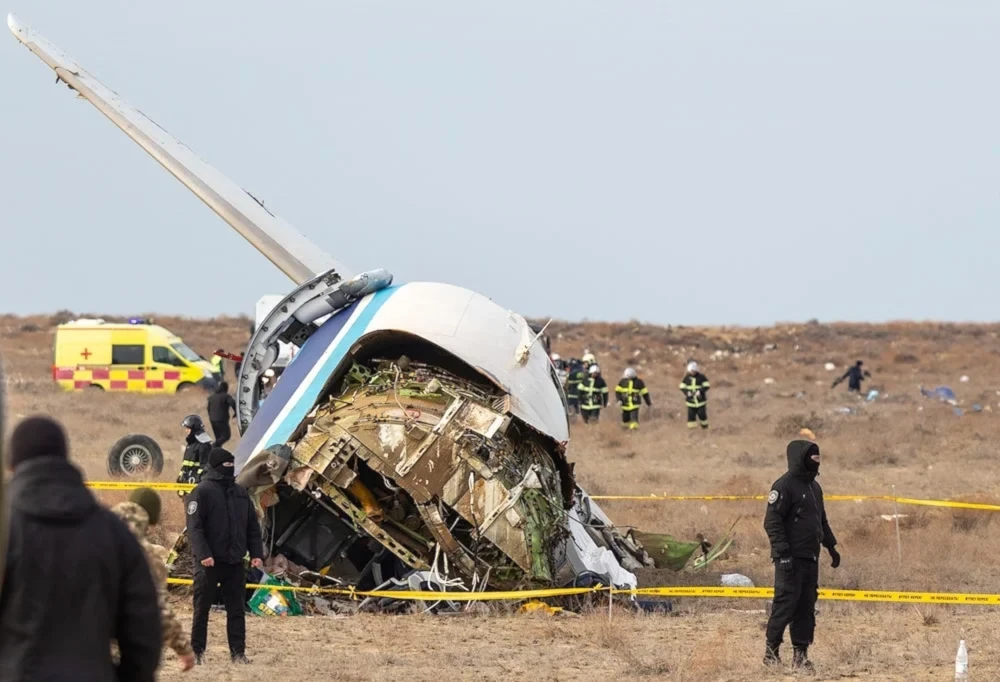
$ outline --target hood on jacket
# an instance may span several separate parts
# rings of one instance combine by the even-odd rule
[[[11,479],[9,491],[12,507],[25,515],[58,523],[77,524],[97,510],[98,504],[90,491],[86,486],[79,470],[65,458],[56,456],[43,456],[19,464]]]
[[[222,394],[228,393],[229,387],[228,383],[225,381],[220,382],[215,391],[215,393]]]
[[[819,452],[819,448],[817,444],[811,441],[805,440],[793,440],[788,444],[786,452],[789,473],[797,477],[813,479],[818,474],[819,463],[810,460],[810,456]]]

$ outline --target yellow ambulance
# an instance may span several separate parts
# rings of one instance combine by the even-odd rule
[[[173,393],[197,386],[213,391],[220,381],[210,363],[186,346],[180,338],[161,326],[134,319],[127,323],[107,323],[101,319],[80,319],[61,325],[56,328],[53,379],[66,391],[94,388],[118,392]]]

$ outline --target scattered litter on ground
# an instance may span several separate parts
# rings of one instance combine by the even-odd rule
[[[924,397],[933,398],[943,402],[946,402],[954,406],[958,404],[956,396],[953,390],[949,387],[944,385],[939,386],[932,390],[928,390],[923,387],[923,385],[920,385],[919,390]]]
[[[533,614],[540,613],[551,616],[560,615],[564,615],[568,613],[563,608],[550,605],[537,600],[531,600],[521,605],[518,610],[518,614]]]
[[[832,362],[827,362],[824,367],[826,371],[833,371],[836,369],[836,365]]]
[[[751,579],[744,575],[736,573],[729,574],[723,574],[721,578],[721,585],[728,587],[753,587],[755,586]]]
[[[960,379],[960,382],[963,383],[967,383],[971,380],[970,379],[967,375],[963,375]]]
[[[906,514],[882,514],[881,517],[884,520],[889,521],[893,521],[899,519],[907,518],[909,516]]]
[[[266,587],[261,587],[256,590],[249,601],[249,607],[252,612],[261,616],[289,616],[302,615],[302,609],[293,592],[285,590],[270,589]],[[262,579],[259,584],[266,586],[286,587],[290,584],[269,574],[262,572]]]
[[[866,400],[870,402],[878,398],[880,394],[878,390],[873,389],[867,394]]]
[[[764,383],[768,385],[775,384],[776,382],[774,378],[768,377],[764,379]]]
[[[833,409],[833,412],[839,414],[848,415],[852,415],[856,413],[856,408],[850,407],[841,407]]]

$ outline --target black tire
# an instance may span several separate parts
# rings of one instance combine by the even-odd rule
[[[107,461],[107,468],[110,475],[116,477],[142,477],[150,474],[157,475],[162,472],[164,460],[161,448],[152,438],[139,434],[131,434],[121,438],[110,448]]]
[[[175,391],[178,394],[186,393],[195,387],[195,384],[189,382],[185,382],[178,385]]]

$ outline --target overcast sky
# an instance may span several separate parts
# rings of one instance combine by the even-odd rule
[[[786,320],[997,319],[1000,198],[1000,3],[909,0],[746,2],[458,2],[288,2],[176,0],[170,3],[9,0],[7,8],[325,249],[358,271],[384,266],[402,281],[442,280],[474,289],[525,315],[685,324],[763,324]],[[54,80],[54,74],[5,30],[0,45],[0,235],[0,310],[19,313],[71,310],[116,313],[251,314],[258,296],[286,292],[288,280],[100,113]]]

